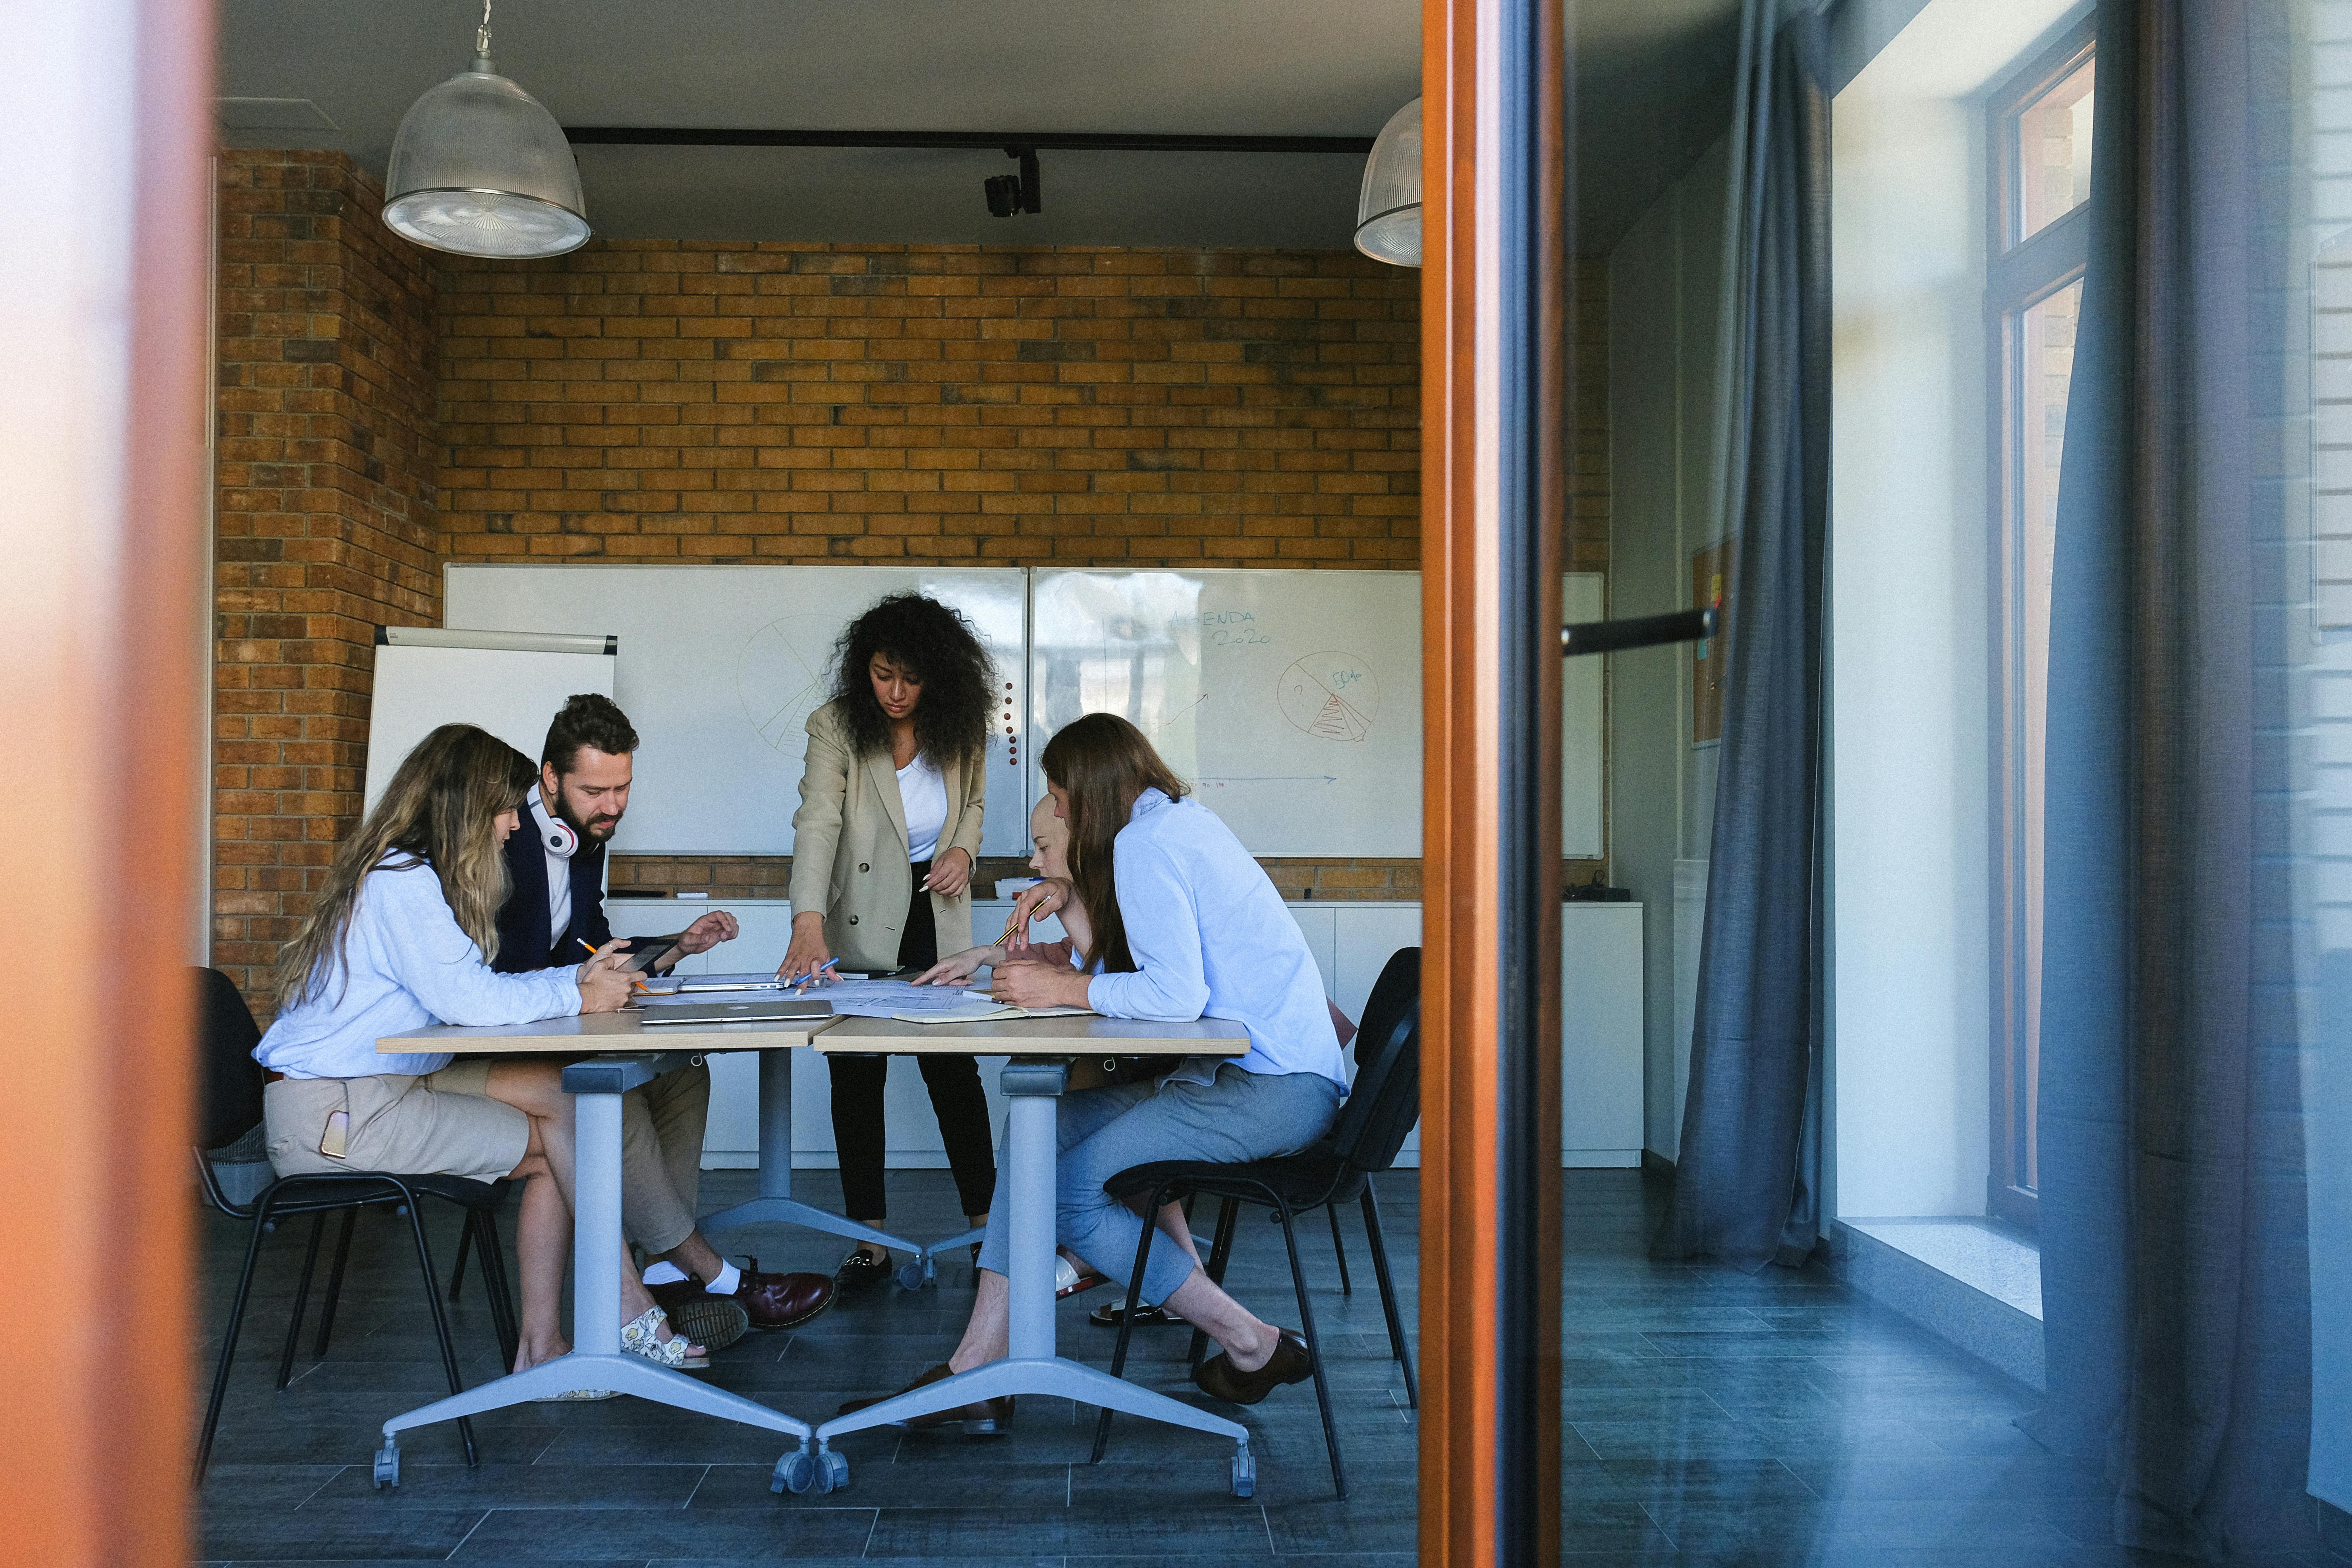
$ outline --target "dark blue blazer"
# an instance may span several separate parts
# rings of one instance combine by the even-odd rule
[[[552,967],[572,967],[587,959],[581,941],[598,947],[611,939],[611,930],[601,902],[606,844],[600,841],[586,842],[569,860],[571,893],[570,926],[549,946],[543,946],[550,916],[549,863],[534,830],[535,820],[527,807],[522,814],[522,826],[508,837],[504,848],[511,891],[497,915],[500,947],[492,967],[499,973],[523,973]]]

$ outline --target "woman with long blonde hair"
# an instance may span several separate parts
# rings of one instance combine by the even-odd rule
[[[567,1352],[559,1312],[570,1241],[573,1137],[572,1104],[554,1062],[379,1054],[377,1039],[437,1023],[490,1026],[616,1009],[626,1003],[631,984],[609,948],[579,967],[507,976],[488,967],[498,950],[496,914],[508,891],[502,848],[539,770],[511,746],[473,725],[436,728],[404,758],[373,812],[339,850],[315,905],[282,953],[277,972],[280,1012],[253,1053],[270,1076],[265,1100],[268,1159],[281,1175],[369,1171],[524,1181],[517,1237],[521,1293],[518,1372]],[[670,1333],[635,1271],[624,1264],[625,1346],[667,1365],[688,1365],[695,1348]]]

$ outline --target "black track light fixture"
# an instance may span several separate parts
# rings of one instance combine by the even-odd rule
[[[1009,146],[1004,149],[1005,156],[1019,160],[1019,174],[988,177],[983,184],[990,214],[1005,218],[1021,213],[1038,214],[1041,210],[1042,191],[1037,152],[1034,146]]]

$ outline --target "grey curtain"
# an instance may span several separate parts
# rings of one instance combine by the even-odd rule
[[[2218,1560],[2266,1562],[2317,1545],[2303,1480],[2310,1422],[2309,1306],[2288,841],[2290,385],[2291,59],[2285,0],[2101,0],[2090,246],[2059,500],[2049,679],[2045,911],[2038,1133],[2048,1402],[2024,1425],[2051,1447],[2108,1460],[2116,1543]]]
[[[1739,519],[1719,771],[1685,1121],[1672,1203],[1653,1250],[1662,1258],[1717,1258],[1754,1271],[1773,1260],[1802,1262],[1819,1236],[1822,961],[1820,748],[1829,434],[1829,161],[1824,25],[1810,9],[1770,30],[1779,5],[1748,0],[1734,179],[1738,208],[1731,226],[1736,330],[1727,474]]]

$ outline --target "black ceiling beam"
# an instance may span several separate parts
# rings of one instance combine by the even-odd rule
[[[1090,132],[905,131],[845,131],[728,128],[583,126],[565,128],[565,134],[574,145],[636,145],[799,148],[1004,150],[1009,148],[1089,152],[1369,154],[1375,139],[1368,137],[1228,135]]]

